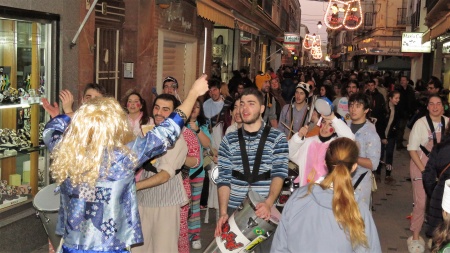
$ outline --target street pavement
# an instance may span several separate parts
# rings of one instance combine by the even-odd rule
[[[409,175],[409,153],[405,150],[395,151],[392,175],[397,181],[395,185],[388,185],[384,183],[384,175],[385,171],[382,172],[381,183],[378,183],[378,189],[373,195],[373,215],[378,231],[382,248],[382,252],[408,252],[406,242],[407,238],[412,235],[409,229],[410,220],[406,218],[412,212],[412,191],[411,182],[408,181]],[[203,251],[213,239],[215,224],[215,210],[210,208],[209,223],[204,223],[206,210],[201,210],[202,220],[202,229],[201,231],[202,245],[202,250],[190,250],[194,253],[199,253]],[[43,246],[31,253],[48,253],[48,247],[43,241]]]

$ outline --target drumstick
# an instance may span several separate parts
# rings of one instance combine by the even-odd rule
[[[204,75],[205,73],[206,58],[207,46],[207,27],[205,27],[205,32],[204,47],[203,63],[203,68],[202,70]]]
[[[283,122],[280,123],[284,125],[282,126],[284,126],[289,130],[291,130],[289,131],[295,134],[295,132],[288,126]]]

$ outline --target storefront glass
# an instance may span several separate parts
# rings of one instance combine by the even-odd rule
[[[0,196],[11,196],[0,200],[0,209],[7,206],[11,200],[16,204],[27,199],[24,194],[32,190],[34,195],[40,187],[49,184],[46,153],[42,140],[42,135],[45,119],[45,112],[40,104],[42,97],[49,97],[52,77],[52,70],[56,68],[52,66],[52,23],[38,22],[16,19],[4,19],[0,18],[0,153],[1,167]]]

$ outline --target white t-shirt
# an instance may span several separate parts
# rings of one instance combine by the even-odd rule
[[[407,147],[408,152],[409,151],[420,150],[420,145],[426,146],[425,145],[429,142],[428,141],[433,139],[433,136],[429,134],[430,129],[427,122],[426,117],[424,116],[417,120],[412,129],[410,133],[409,140]],[[440,133],[444,130],[442,126],[440,121],[438,122],[433,122],[434,128],[436,133]],[[447,126],[449,121],[449,119],[445,116],[443,116],[445,121],[445,125]]]

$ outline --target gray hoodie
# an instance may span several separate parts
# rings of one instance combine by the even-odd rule
[[[333,190],[329,189],[324,190],[318,185],[314,186],[311,193],[306,196],[308,189],[308,184],[295,191],[288,201],[284,208],[282,216],[274,237],[271,249],[271,253],[286,252],[336,253],[355,252],[382,252],[376,227],[371,214],[367,205],[356,193],[355,197],[365,224],[365,233],[370,247],[366,248],[359,246],[353,250],[350,241],[348,237],[335,219],[332,208],[332,204]]]

